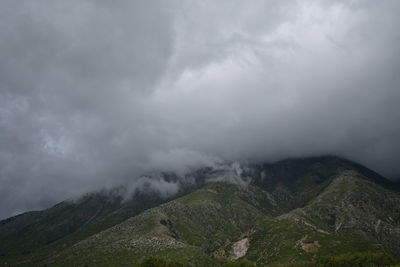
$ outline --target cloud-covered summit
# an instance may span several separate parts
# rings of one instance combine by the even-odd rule
[[[400,137],[400,55],[398,46],[400,39],[400,2],[394,0],[374,1],[202,1],[196,2],[176,1],[53,1],[4,0],[0,5],[0,217],[46,206],[60,200],[79,195],[89,190],[119,184],[155,169],[183,171],[192,166],[207,166],[218,160],[255,160],[272,161],[287,157],[336,154],[359,161],[388,176],[399,174]]]

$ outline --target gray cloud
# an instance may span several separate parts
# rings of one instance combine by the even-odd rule
[[[69,197],[75,197],[87,191],[135,180],[141,173],[157,169],[174,170],[182,172],[199,165],[209,166],[218,161],[255,160],[272,161],[287,157],[328,154],[338,154],[360,162],[390,177],[399,174],[400,137],[400,86],[399,19],[400,2],[392,1],[205,1],[193,3],[182,1],[36,1],[8,1],[0,2],[0,218],[27,210],[42,208]],[[164,187],[162,182],[155,182],[158,188]],[[173,185],[166,192],[177,190]]]

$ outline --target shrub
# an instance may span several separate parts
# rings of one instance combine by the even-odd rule
[[[139,263],[138,267],[183,267],[185,266],[181,263],[175,262],[169,262],[163,259],[154,257],[150,257],[145,259]]]

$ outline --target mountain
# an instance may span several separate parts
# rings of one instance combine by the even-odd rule
[[[162,174],[167,182],[181,182],[180,191],[175,195],[166,197],[151,191],[137,191],[130,200],[125,200],[120,192],[121,188],[88,194],[79,200],[63,202],[47,210],[26,213],[0,222],[0,261],[3,265],[28,266],[120,266],[124,265],[163,266],[213,266],[241,264],[245,266],[255,263],[259,265],[286,266],[337,266],[337,263],[364,266],[370,263],[388,265],[399,262],[400,248],[400,194],[398,185],[363,166],[338,157],[326,156],[298,159],[288,159],[274,163],[255,163],[242,165],[234,164],[229,167],[199,169],[183,178],[171,173]]]

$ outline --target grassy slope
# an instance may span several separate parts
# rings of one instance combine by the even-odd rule
[[[400,254],[400,194],[384,188],[364,179],[360,174],[350,171],[346,171],[335,179],[326,190],[302,209],[304,216],[308,220],[320,225],[332,232],[344,235],[356,235],[364,237],[372,241],[383,245]]]
[[[84,197],[81,201],[75,202],[64,202],[42,212],[35,212],[34,217],[27,214],[22,215],[3,221],[0,230],[0,265],[6,263],[16,264],[22,262],[41,262],[45,258],[66,248],[92,235],[102,231],[119,223],[147,209],[158,205],[167,201],[154,194],[138,195],[132,201],[124,203],[118,198],[110,198],[109,196],[100,194],[91,194]],[[14,224],[15,220],[20,220],[23,219],[24,223],[20,223]],[[25,220],[26,216],[32,217]],[[15,227],[10,229],[9,225]]]
[[[23,214],[0,221],[0,263],[13,261],[29,261],[44,258],[51,254],[56,253],[88,237],[115,225],[150,208],[157,206],[170,200],[162,197],[160,195],[150,191],[136,192],[128,202],[122,201],[123,187],[110,189],[88,194],[77,201],[64,201],[48,209],[41,211],[28,212]],[[191,178],[196,179],[197,184],[184,184],[181,191],[174,198],[193,191],[203,185],[205,174],[208,170],[199,169],[190,174]],[[173,181],[177,179],[176,175],[172,173],[162,173],[163,176],[166,181]]]
[[[287,162],[261,168],[250,174],[257,178],[254,186],[242,187],[236,185],[220,183],[210,184],[199,190],[124,221],[129,215],[126,210],[121,210],[43,248],[28,256],[2,259],[12,263],[23,263],[27,266],[43,264],[66,266],[76,265],[117,266],[136,263],[145,257],[153,255],[195,266],[206,266],[219,265],[221,262],[213,257],[217,251],[218,255],[229,256],[232,244],[245,236],[250,237],[250,245],[246,258],[259,263],[290,263],[352,252],[376,252],[385,251],[384,247],[397,251],[398,247],[400,194],[370,182],[373,181],[390,188],[380,176],[366,169],[358,167],[361,173],[344,171],[352,168],[352,163],[342,162],[336,158],[322,158],[296,162],[291,170]],[[302,247],[302,243],[318,241],[318,245],[306,251]],[[366,180],[360,173],[371,176]]]
[[[268,194],[252,186],[245,188],[235,185],[219,183],[215,183],[193,193],[178,199],[149,210],[122,223],[89,238],[49,260],[48,263],[56,263],[63,262],[67,265],[83,260],[90,261],[101,258],[107,263],[111,264],[105,256],[114,254],[129,255],[133,263],[144,255],[153,255],[157,253],[166,257],[175,254],[182,261],[198,261],[199,257],[205,257],[212,262],[216,261],[206,256],[225,244],[236,241],[253,227],[257,221],[261,221],[279,213],[278,207],[271,203]],[[257,209],[251,203],[263,204],[264,212]],[[267,210],[271,215],[267,215]]]
[[[252,261],[265,264],[277,262],[281,263],[302,261],[330,255],[338,255],[350,252],[354,253],[359,252],[372,252],[383,251],[382,248],[362,238],[341,236],[316,231],[312,228],[292,220],[285,219],[283,220],[270,220],[259,226],[257,231],[251,236],[250,247],[248,252],[246,258]],[[302,248],[302,242],[318,242],[318,245],[314,246],[307,251]]]
[[[0,250],[2,255],[28,254],[37,248],[51,243],[77,230],[87,224],[95,223],[120,206],[120,199],[111,199],[105,196],[99,195],[88,195],[79,201],[73,202],[63,202],[51,208],[44,211],[24,214],[1,222],[0,229],[0,237],[2,241],[0,245]]]
[[[303,208],[295,209],[268,222],[252,237],[251,245],[247,257],[252,260],[265,263],[277,260],[283,262],[307,260],[329,256],[350,253],[394,252],[399,254],[400,242],[400,196],[398,192],[386,189],[373,183],[355,171],[344,171],[333,179],[331,183],[315,198],[310,201]],[[301,242],[313,242],[318,240],[318,246],[314,246],[310,251],[304,251],[301,247]]]
[[[244,187],[230,184],[214,183],[185,196],[147,211],[124,222],[90,237],[44,261],[49,265],[66,266],[84,264],[100,266],[120,266],[124,264],[134,264],[148,256],[156,256],[194,266],[217,266],[222,262],[211,256],[217,251],[223,251],[222,255],[228,256],[233,243],[246,236],[250,236],[250,246],[245,258],[251,261],[264,264],[287,263],[310,260],[327,256],[361,252],[363,253],[384,252],[383,247],[359,236],[350,236],[337,234],[324,219],[310,220],[307,212],[314,208],[315,203],[322,203],[317,197],[302,209],[298,209],[280,216],[282,210],[270,194],[254,186]],[[349,190],[339,182],[332,182],[319,197],[327,198],[328,203],[333,198],[343,198],[340,192]],[[316,242],[319,244],[306,251],[302,247],[302,242]],[[363,185],[370,182],[361,181]]]

